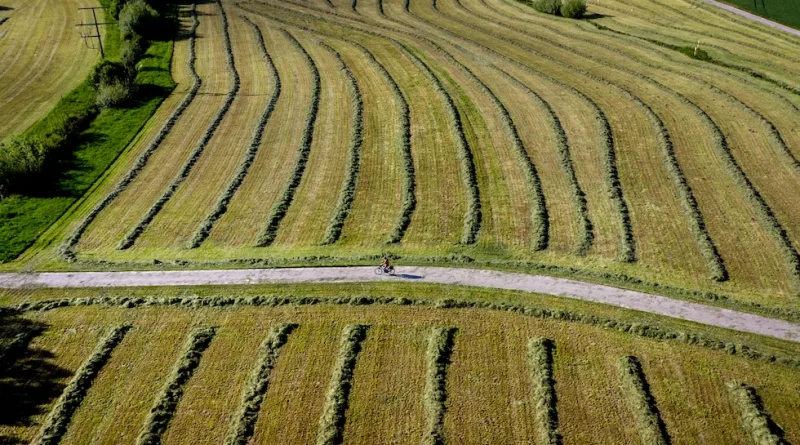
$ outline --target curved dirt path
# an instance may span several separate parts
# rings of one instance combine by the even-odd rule
[[[655,295],[561,278],[517,273],[471,269],[409,266],[399,268],[396,276],[375,276],[373,267],[334,267],[267,269],[150,271],[51,273],[16,273],[0,274],[0,288],[21,288],[52,287],[57,288],[210,285],[277,283],[314,283],[392,281],[438,283],[533,292],[607,304],[740,331],[800,342],[800,325],[756,315]]]
[[[785,25],[780,24],[759,16],[742,10],[730,5],[714,0],[702,0],[703,2],[717,7],[751,20],[784,32],[798,36],[800,36],[800,30],[795,29]]]

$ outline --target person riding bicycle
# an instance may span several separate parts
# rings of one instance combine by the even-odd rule
[[[390,265],[389,260],[387,257],[383,257],[381,261],[381,267],[384,271],[388,271],[390,269]]]

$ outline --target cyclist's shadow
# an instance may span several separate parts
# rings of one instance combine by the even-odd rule
[[[400,278],[404,279],[417,280],[422,279],[425,277],[420,275],[406,274],[402,273],[400,274],[394,274],[394,276]]]

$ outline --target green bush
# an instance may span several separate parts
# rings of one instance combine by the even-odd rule
[[[90,76],[89,81],[97,92],[101,86],[121,82],[128,79],[126,71],[123,65],[119,63],[107,60],[103,60],[102,62],[95,66]]]
[[[548,14],[556,15],[560,15],[561,4],[561,0],[532,0],[531,4],[533,8],[540,12]]]
[[[99,108],[105,108],[116,107],[123,104],[131,97],[133,90],[133,84],[121,82],[116,82],[109,84],[103,84],[98,88],[96,102]]]
[[[571,18],[578,19],[582,18],[586,12],[587,8],[585,0],[564,0],[562,5],[560,9],[561,15],[567,18]]]
[[[134,34],[122,44],[120,52],[120,62],[123,68],[126,70],[128,77],[134,78],[136,73],[136,65],[141,58],[144,56],[147,49],[147,41],[138,34]]]
[[[121,35],[124,39],[128,39],[137,34],[147,37],[157,31],[159,15],[155,9],[154,9],[143,0],[131,0],[124,5],[119,14],[118,26]]]

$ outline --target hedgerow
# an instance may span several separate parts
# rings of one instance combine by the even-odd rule
[[[246,445],[253,435],[259,412],[270,383],[271,373],[277,362],[280,351],[291,333],[297,326],[297,324],[280,324],[272,328],[268,336],[260,346],[258,359],[252,373],[247,381],[240,406],[237,411],[225,441],[225,445]]]
[[[435,43],[431,42],[439,53],[440,53],[463,72],[492,102],[498,110],[508,138],[512,141],[513,151],[522,169],[529,195],[532,202],[531,217],[535,230],[533,249],[537,251],[547,249],[549,242],[549,217],[544,193],[539,175],[534,162],[519,135],[516,125],[504,104],[500,101],[492,90],[467,67],[454,58],[451,54]]]
[[[449,327],[433,327],[428,340],[426,379],[423,400],[426,417],[426,428],[422,441],[422,445],[442,445],[446,444],[444,429],[444,417],[446,409],[447,392],[446,387],[447,370],[450,363],[450,358],[453,349],[454,339],[457,329]]]
[[[262,296],[234,297],[212,296],[208,297],[186,296],[160,297],[114,297],[104,296],[69,299],[44,300],[19,304],[12,309],[18,312],[43,312],[67,307],[98,306],[133,308],[139,307],[168,306],[188,308],[241,306],[264,307],[277,307],[293,305],[349,305],[354,306],[387,305],[466,309],[482,309],[506,312],[543,319],[549,319],[580,323],[645,338],[674,341],[697,346],[760,362],[775,363],[794,368],[800,368],[800,358],[764,353],[742,343],[726,342],[704,334],[696,334],[663,328],[656,324],[638,323],[566,310],[557,310],[535,305],[455,299],[442,299],[438,300],[371,296],[325,297],[264,295]]]
[[[401,129],[400,151],[403,162],[403,172],[402,209],[387,243],[397,243],[403,238],[408,227],[416,207],[416,184],[415,171],[411,147],[411,139],[410,110],[407,99],[392,76],[381,63],[377,61],[372,53],[365,47],[355,42],[349,42],[362,50],[366,56],[367,60],[376,68],[389,85],[399,109]],[[383,11],[381,2],[381,13]]]
[[[218,200],[214,209],[204,220],[198,228],[188,245],[189,248],[198,248],[209,235],[214,225],[227,210],[230,202],[247,175],[261,146],[264,130],[274,110],[281,93],[282,84],[279,74],[269,53],[266,48],[262,33],[258,26],[252,22],[246,17],[242,15],[242,19],[252,27],[256,35],[260,50],[274,83],[274,87],[270,99],[255,128],[248,148],[236,174]]]
[[[527,354],[533,387],[533,400],[535,408],[535,419],[537,428],[538,444],[543,445],[559,445],[562,441],[562,437],[559,431],[558,426],[557,398],[555,388],[556,383],[553,374],[554,353],[555,345],[552,340],[544,338],[530,338],[528,344]]]
[[[660,414],[655,400],[651,393],[650,388],[638,359],[632,356],[622,356],[619,361],[618,365],[623,388],[634,416],[642,443],[648,445],[670,445],[670,438]]]
[[[103,210],[113,202],[136,178],[146,165],[152,154],[156,151],[172,129],[177,121],[193,101],[202,85],[202,81],[195,70],[196,58],[196,31],[199,24],[196,11],[196,4],[192,4],[191,12],[193,21],[189,39],[189,56],[188,63],[190,76],[193,80],[193,84],[182,101],[172,113],[148,146],[137,159],[135,163],[125,176],[103,200],[95,206],[64,242],[60,250],[61,255],[65,260],[73,262],[77,259],[74,249],[89,226]]]
[[[358,178],[363,138],[363,101],[357,80],[338,52],[333,48],[321,42],[319,43],[331,52],[336,57],[347,80],[349,93],[351,97],[352,112],[351,117],[352,125],[350,139],[348,166],[345,179],[342,185],[334,214],[327,228],[323,244],[331,244],[336,242],[340,236],[346,219],[352,207]]]
[[[467,194],[467,211],[464,218],[464,226],[461,239],[461,244],[474,244],[477,240],[479,230],[480,231],[482,215],[480,194],[472,152],[464,133],[463,126],[460,113],[452,99],[435,73],[429,68],[427,64],[409,50],[404,44],[391,40],[396,47],[417,66],[429,81],[444,103],[451,129],[455,137],[455,143],[460,163],[462,178]]]
[[[369,325],[347,325],[342,332],[340,348],[332,373],[325,402],[319,424],[316,440],[316,445],[335,445],[342,442],[345,420],[345,415],[349,402],[349,396],[353,381],[353,376],[357,357],[361,349],[361,344],[366,336]]]
[[[290,42],[303,56],[306,65],[312,76],[312,92],[311,103],[305,121],[300,143],[298,147],[295,168],[286,184],[282,193],[271,209],[265,228],[260,232],[256,243],[256,247],[265,247],[271,245],[277,235],[278,228],[293,200],[295,192],[299,185],[305,169],[310,151],[313,137],[313,133],[319,108],[321,85],[320,75],[316,65],[311,57],[295,37],[286,30],[281,31]]]
[[[501,74],[528,94],[546,115],[550,125],[551,131],[555,137],[561,165],[565,172],[572,191],[573,202],[578,215],[579,239],[576,253],[582,256],[587,254],[593,243],[594,239],[593,225],[590,219],[586,197],[578,181],[571,155],[567,135],[558,117],[548,102],[537,93],[513,76],[499,67],[494,66]]]
[[[739,408],[741,426],[752,440],[755,445],[789,445],[789,442],[785,440],[783,431],[771,418],[755,389],[740,382],[728,382],[726,385],[732,404]]]
[[[76,372],[73,378],[66,387],[53,408],[45,420],[41,429],[32,442],[35,445],[55,445],[59,443],[66,432],[73,415],[81,404],[93,382],[110,357],[115,348],[123,339],[130,328],[130,325],[122,325],[111,330],[98,344],[95,350]]]
[[[222,106],[200,140],[183,165],[179,173],[159,199],[154,203],[142,219],[130,230],[119,244],[118,249],[122,250],[130,248],[171,198],[189,175],[192,169],[199,159],[224,118],[228,112],[240,88],[240,78],[235,66],[229,31],[229,26],[226,13],[221,1],[217,1],[223,24],[223,39],[227,57],[227,67],[232,80],[231,87]]]
[[[616,163],[616,153],[612,131],[609,122],[601,108],[585,94],[581,93],[581,97],[591,105],[595,112],[605,156],[605,175],[610,198],[619,216],[622,230],[620,244],[619,260],[625,262],[636,262],[635,242],[629,210],[623,194]],[[467,27],[514,45],[525,51],[552,61],[580,74],[608,84],[605,80],[541,53],[512,39],[492,33],[462,20],[449,16],[447,18]],[[463,39],[483,48],[528,71],[534,71],[529,67],[482,44],[457,34],[408,11],[416,18],[458,39]],[[438,9],[433,7],[437,14],[442,14]],[[540,77],[545,75],[536,72]],[[578,91],[571,87],[572,91]],[[468,50],[463,50],[468,54]]]
[[[137,445],[160,445],[162,436],[173,417],[178,404],[184,392],[186,385],[193,375],[200,362],[204,351],[208,348],[216,333],[216,327],[208,327],[195,330],[189,335],[184,346],[182,354],[172,371],[149,413],[142,430],[136,441]]]

